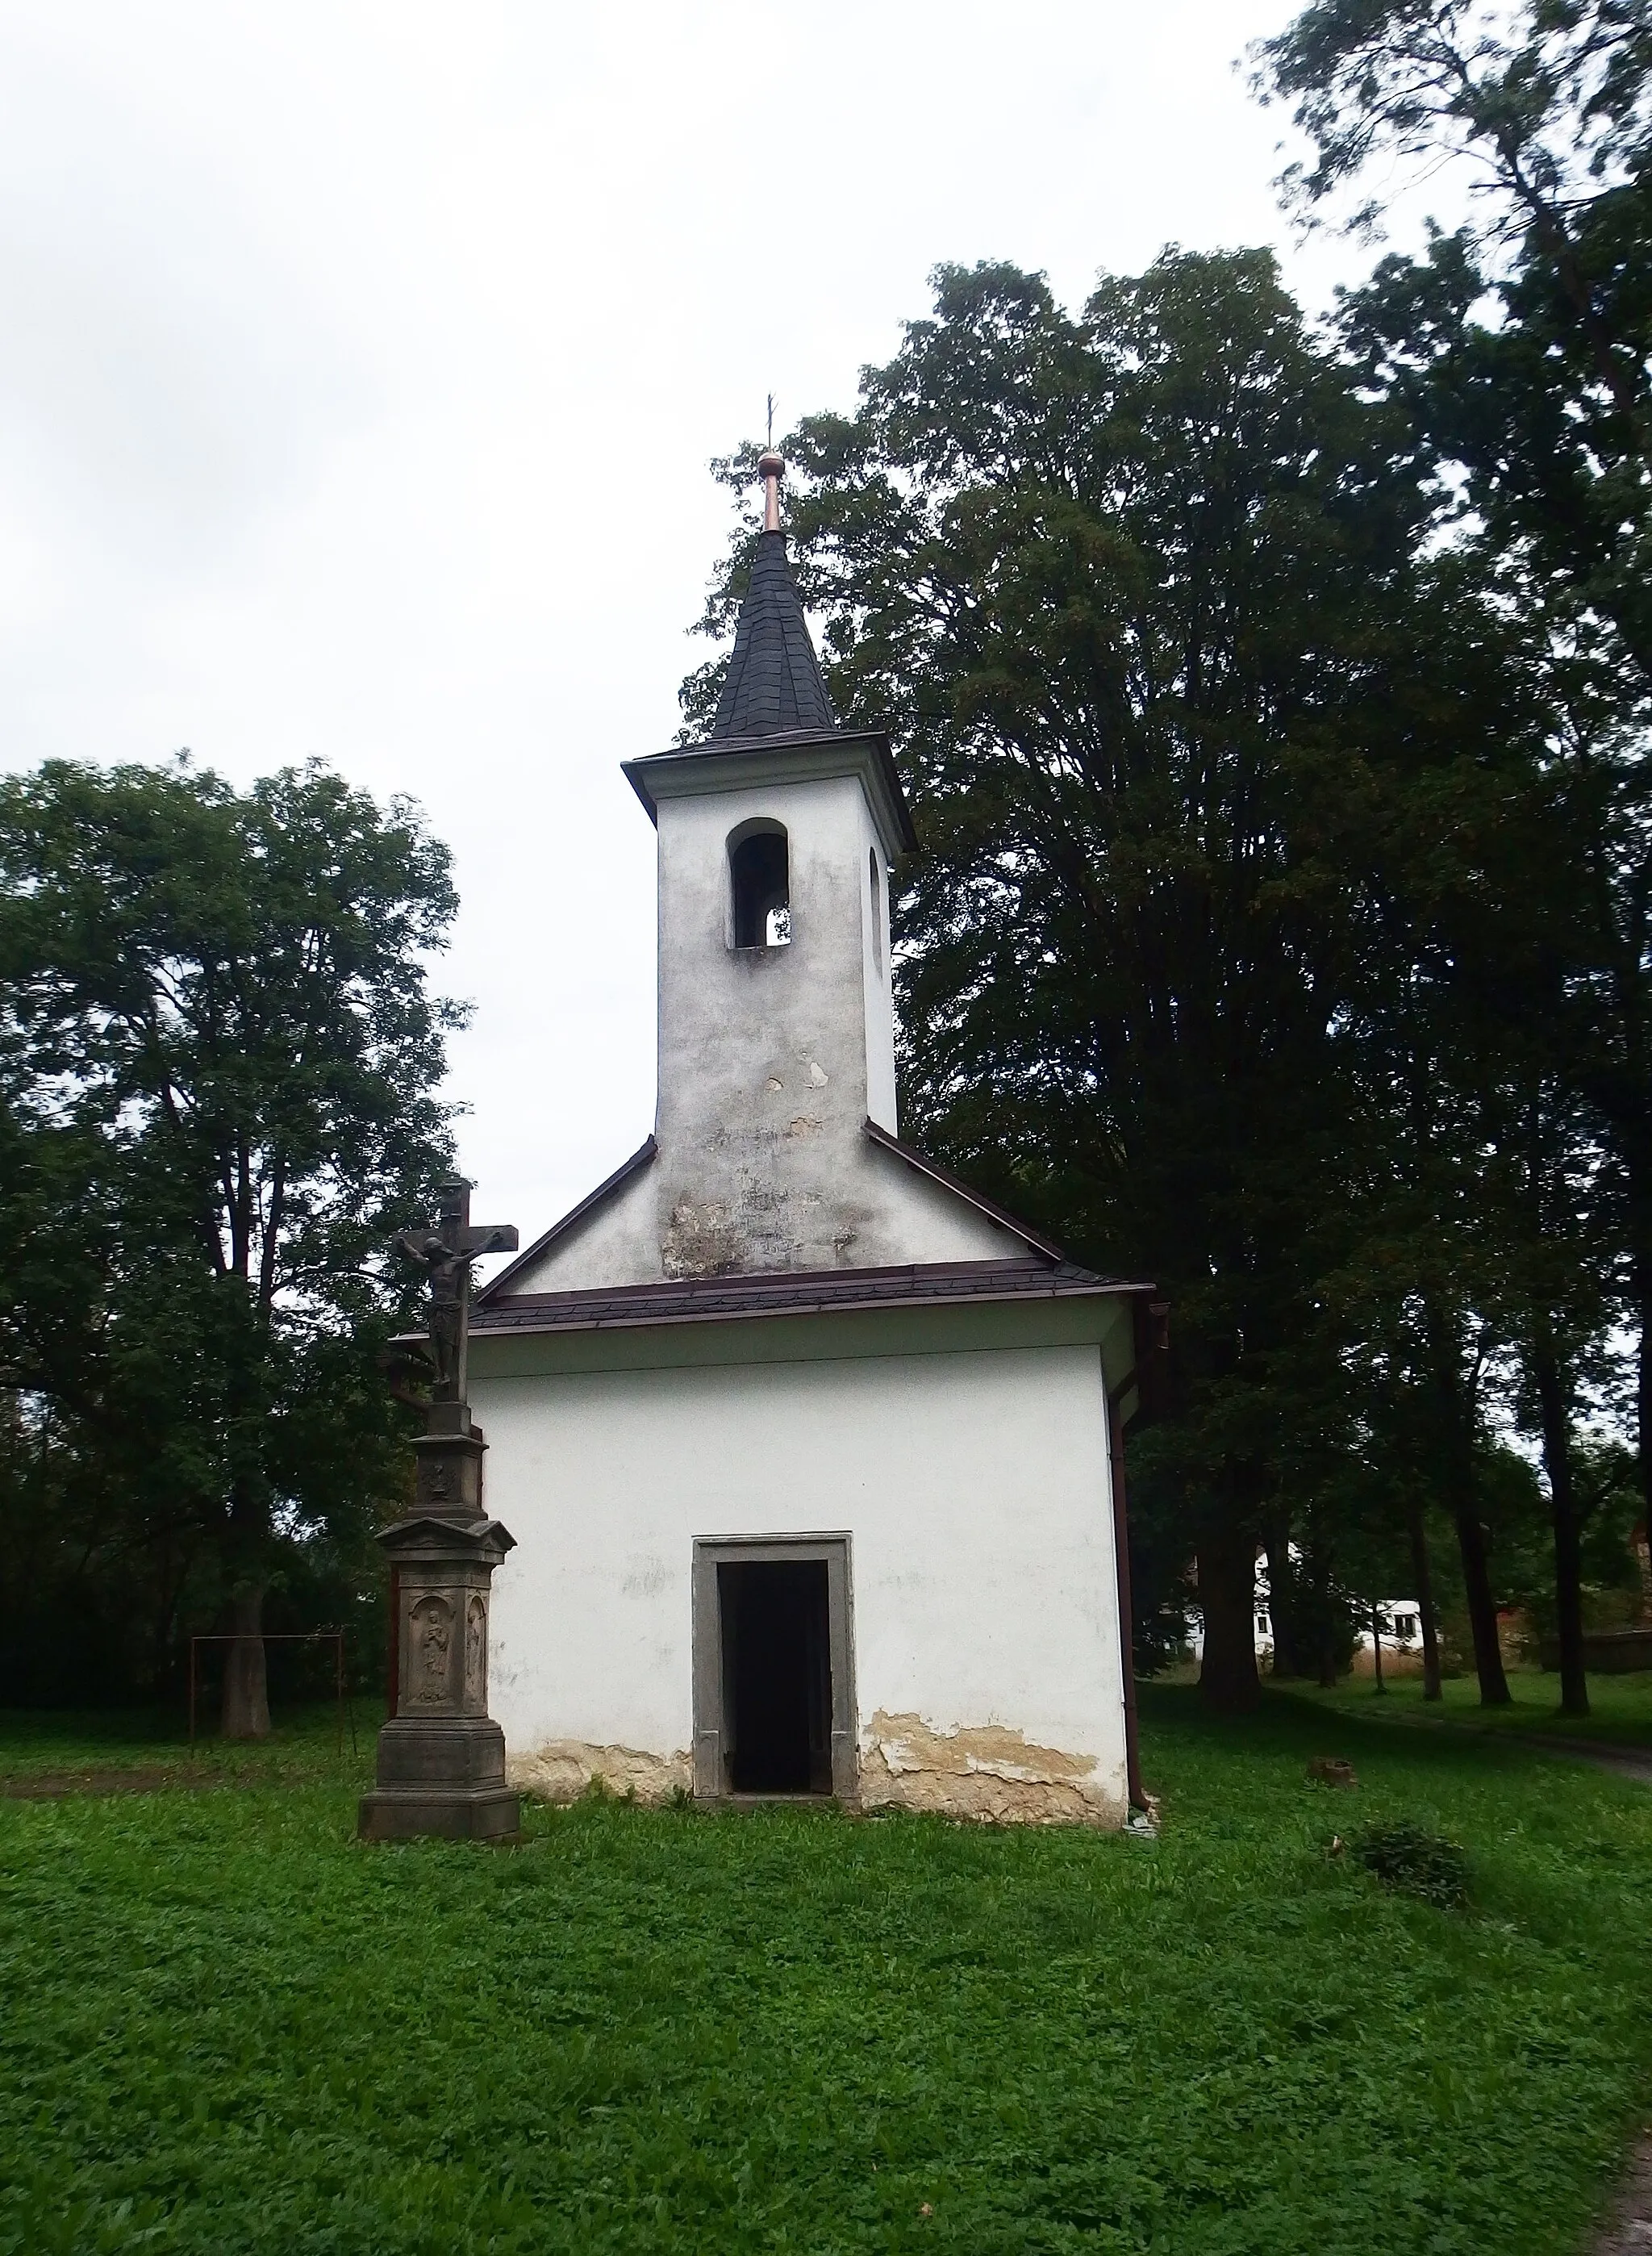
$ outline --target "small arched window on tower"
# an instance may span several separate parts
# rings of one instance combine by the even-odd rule
[[[728,838],[733,945],[740,949],[774,948],[787,945],[791,938],[788,838],[784,827],[770,820],[742,824]]]
[[[883,967],[882,920],[883,916],[882,877],[877,850],[873,848],[868,852],[869,886],[870,895],[872,941],[875,966],[881,976]]]

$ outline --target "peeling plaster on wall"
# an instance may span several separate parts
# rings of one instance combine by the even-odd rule
[[[564,1802],[578,1799],[598,1776],[615,1795],[633,1794],[639,1803],[663,1803],[677,1790],[688,1791],[692,1786],[692,1759],[687,1751],[664,1756],[629,1748],[556,1739],[528,1753],[511,1753],[507,1759],[507,1784],[546,1801]]]
[[[868,854],[884,852],[872,807],[857,774],[822,776],[801,769],[796,777],[667,795],[658,805],[659,1094],[652,1188],[659,1217],[647,1267],[655,1274],[683,1278],[1020,1255],[1017,1240],[868,1146],[862,1127],[869,1112],[894,1123],[893,1019],[887,983],[867,973],[875,952],[867,925]],[[785,948],[735,950],[728,946],[728,836],[749,820],[784,821],[790,839],[793,939]]]
[[[675,1208],[661,1244],[661,1266],[666,1279],[702,1278],[739,1273],[749,1265],[744,1236],[726,1205],[717,1202],[699,1206],[685,1202]]]
[[[788,1160],[822,1152],[830,1142],[830,1124],[815,1110],[788,1116],[784,1092],[773,1101],[777,1118],[719,1132],[712,1192],[686,1168],[674,1167],[666,1154],[630,1179],[610,1201],[580,1221],[512,1280],[511,1294],[605,1288],[672,1277],[1024,1257],[1024,1243],[860,1137],[847,1153],[829,1153],[833,1174],[801,1178]],[[807,1133],[791,1133],[791,1118],[805,1124]]]
[[[917,1715],[892,1715],[879,1710],[862,1735],[861,1800],[863,1808],[896,1807],[1000,1822],[1124,1824],[1128,1814],[1125,1795],[1098,1777],[1096,1759],[1030,1744],[1019,1731],[995,1725],[936,1731]]]
[[[735,1181],[734,1199],[700,1203],[686,1200],[678,1202],[661,1241],[660,1265],[664,1277],[703,1279],[755,1273],[844,1265],[857,1240],[865,1209],[840,1199],[833,1213],[819,1194],[784,1184],[777,1191],[742,1164]],[[780,1132],[790,1139],[818,1135],[821,1123],[802,1116]],[[823,1233],[833,1219],[839,1226],[829,1242]]]

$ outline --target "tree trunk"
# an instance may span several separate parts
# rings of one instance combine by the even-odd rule
[[[236,1591],[233,1603],[235,1641],[228,1646],[223,1687],[221,1735],[228,1739],[259,1738],[270,1734],[265,1649],[262,1632],[263,1586],[255,1584]]]
[[[1590,1714],[1584,1657],[1580,1545],[1571,1457],[1569,1421],[1565,1390],[1552,1336],[1546,1325],[1539,1324],[1532,1345],[1532,1374],[1540,1406],[1544,1465],[1550,1492],[1561,1684],[1561,1713],[1576,1717]]]
[[[1473,1455],[1474,1430],[1472,1409],[1465,1400],[1456,1338],[1438,1311],[1430,1310],[1430,1328],[1438,1436],[1443,1456],[1442,1482],[1458,1535],[1481,1704],[1488,1707],[1512,1704],[1497,1633],[1496,1607],[1491,1583],[1484,1531],[1479,1515]]]
[[[1298,1619],[1304,1651],[1304,1675],[1308,1673],[1306,1663],[1311,1646],[1314,1670],[1320,1689],[1334,1689],[1337,1681],[1337,1625],[1331,1600],[1332,1558],[1328,1539],[1322,1519],[1316,1514],[1311,1520],[1304,1540],[1309,1602],[1299,1609]]]
[[[1652,1247],[1637,1245],[1632,1265],[1632,1298],[1639,1333],[1636,1372],[1637,1437],[1640,1483],[1648,1529],[1652,1531]]]
[[[1502,1660],[1497,1630],[1496,1608],[1490,1579],[1484,1530],[1472,1504],[1454,1515],[1462,1566],[1481,1703],[1484,1707],[1511,1704],[1512,1700]]]
[[[1374,1689],[1377,1695],[1386,1695],[1386,1686],[1384,1681],[1381,1637],[1382,1633],[1380,1609],[1374,1599],[1371,1604],[1374,1682]]]
[[[1333,1690],[1337,1683],[1337,1674],[1334,1631],[1327,1613],[1322,1616],[1319,1623],[1318,1642],[1318,1683],[1321,1689]]]
[[[1417,1598],[1424,1661],[1424,1701],[1443,1700],[1443,1687],[1437,1623],[1431,1584],[1431,1571],[1421,1505],[1413,1500],[1408,1509],[1408,1526],[1415,1589]]]
[[[1256,1667],[1255,1643],[1255,1539],[1253,1530],[1228,1527],[1201,1539],[1197,1554],[1199,1604],[1205,1627],[1199,1685],[1201,1702],[1212,1713],[1228,1715],[1249,1713],[1259,1705],[1261,1687]]]
[[[1270,1519],[1264,1530],[1269,1599],[1269,1607],[1273,1639],[1272,1673],[1276,1678],[1292,1679],[1304,1674],[1295,1576],[1290,1553],[1289,1522]]]

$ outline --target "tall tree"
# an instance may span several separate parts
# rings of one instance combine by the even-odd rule
[[[1627,1267],[1628,1313],[1639,1339],[1637,1401],[1642,1497],[1652,1500],[1652,764],[1646,757],[1652,687],[1652,17],[1641,0],[1313,0],[1282,34],[1255,50],[1259,89],[1290,104],[1313,155],[1284,176],[1287,193],[1305,213],[1344,211],[1367,175],[1391,197],[1454,159],[1475,188],[1475,219],[1452,235],[1433,234],[1423,256],[1388,257],[1346,307],[1346,334],[1374,391],[1404,406],[1423,449],[1460,503],[1459,539],[1500,582],[1505,606],[1544,642],[1557,723],[1549,745],[1557,855],[1566,853],[1567,996],[1577,1026],[1566,1037],[1567,1089],[1542,1101],[1546,1119],[1570,1124],[1576,1154],[1603,1135],[1615,1164],[1618,1243]],[[1557,1563],[1563,1584],[1572,1577],[1560,1406],[1567,1387],[1550,1372],[1536,1386],[1555,1443]],[[1348,213],[1356,225],[1380,223],[1382,203],[1374,198]],[[1541,1325],[1529,1352],[1548,1368]]]
[[[1356,1349],[1349,1369],[1371,1423],[1384,1434],[1407,1515],[1431,1493],[1454,1527],[1483,1703],[1508,1702],[1481,1480],[1493,1385],[1511,1338],[1511,1247],[1528,1226],[1524,1205],[1512,1195],[1507,1132],[1513,1058],[1541,1055],[1529,1025],[1534,1009],[1550,1031],[1555,982],[1545,944],[1552,930],[1549,805],[1541,783],[1549,709],[1515,622],[1494,630],[1462,638],[1452,653],[1451,695],[1436,714],[1436,736],[1478,733],[1480,756],[1425,760],[1373,808],[1365,837],[1350,844],[1362,868],[1362,945],[1346,1024],[1365,1132],[1350,1150],[1349,1195],[1359,1209],[1349,1263],[1332,1287]],[[1434,568],[1445,577],[1471,573],[1473,560],[1451,553]],[[1412,1549],[1422,1568],[1419,1524]]]
[[[805,596],[825,614],[827,670],[840,711],[894,724],[926,846],[900,906],[906,1101],[939,1149],[1109,1268],[1157,1276],[1176,1302],[1173,1424],[1155,1447],[1155,1485],[1172,1484],[1197,1563],[1207,1699],[1236,1709],[1257,1696],[1250,1618],[1258,1541],[1289,1540],[1287,1467],[1334,1456],[1345,1350],[1321,1280],[1346,1259],[1346,1179],[1360,1103],[1348,1023],[1371,912],[1363,862],[1374,810],[1438,767],[1497,758],[1497,741],[1452,684],[1496,626],[1465,576],[1418,560],[1437,507],[1400,413],[1363,398],[1354,372],[1311,339],[1264,252],[1212,257],[1169,253],[1140,278],[1105,278],[1079,319],[1060,311],[1042,279],[1002,265],[938,272],[933,317],[911,324],[894,361],[865,375],[857,413],[808,419],[787,445],[805,487],[792,512]],[[745,553],[738,545],[705,623],[726,630]],[[714,664],[685,686],[690,718],[703,717],[718,685]],[[1328,1591],[1335,1579],[1323,1543],[1314,1573]]]
[[[348,1519],[394,1491],[399,1430],[372,1372],[373,1346],[405,1287],[381,1260],[397,1223],[415,1216],[452,1158],[444,1109],[434,1095],[455,1010],[427,992],[425,958],[443,942],[454,910],[446,854],[404,800],[383,809],[318,766],[284,771],[241,793],[207,772],[52,765],[0,785],[0,985],[13,1086],[9,1129],[39,1198],[7,1201],[3,1216],[19,1275],[39,1293],[11,1295],[0,1329],[11,1386],[66,1437],[81,1490],[123,1494],[125,1540],[208,1548],[235,1635],[225,1677],[224,1731],[244,1737],[268,1730],[263,1636],[264,1600],[283,1531]],[[75,1250],[65,1290],[43,1282],[64,1245]]]

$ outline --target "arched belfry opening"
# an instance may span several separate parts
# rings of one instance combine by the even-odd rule
[[[742,824],[728,838],[728,852],[732,911],[732,943],[735,948],[763,948],[787,945],[791,937],[789,843],[784,827],[770,820]]]

